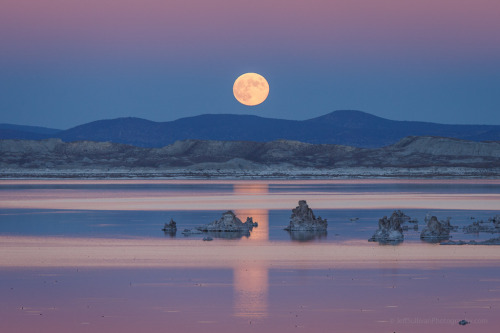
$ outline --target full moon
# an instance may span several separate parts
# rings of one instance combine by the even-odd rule
[[[265,101],[269,93],[269,85],[264,77],[256,73],[245,73],[237,78],[234,83],[233,88],[233,93],[236,99],[241,103],[245,105],[252,106],[258,105]]]

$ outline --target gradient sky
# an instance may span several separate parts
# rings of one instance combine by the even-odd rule
[[[61,128],[67,128],[94,120],[133,116],[161,122],[206,113],[256,114],[265,117],[296,119],[307,119],[340,109],[354,109],[397,120],[415,120],[450,123],[500,124],[500,0],[229,0],[0,0],[0,122]],[[256,107],[241,106],[232,96],[232,85],[237,76],[248,71],[260,73],[267,78],[271,90],[267,101]]]

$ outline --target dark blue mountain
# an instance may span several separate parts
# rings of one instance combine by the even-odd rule
[[[53,137],[62,130],[49,128],[34,126],[29,126],[9,124],[0,124],[0,139],[13,139],[34,140],[38,140]]]
[[[339,144],[360,147],[373,148],[393,144],[406,136],[433,136],[448,137],[476,141],[500,141],[500,125],[450,125],[422,122],[389,120],[359,111],[335,111],[325,115],[311,119],[300,121],[267,118],[251,115],[208,114],[180,119],[168,122],[155,122],[137,118],[123,118],[95,121],[50,135],[66,141],[88,140],[95,141],[107,141],[143,147],[161,147],[179,140],[189,139],[235,141],[249,141],[266,142],[280,139],[295,140],[303,142],[319,144]]]

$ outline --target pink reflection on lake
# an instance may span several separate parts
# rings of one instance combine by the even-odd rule
[[[212,242],[190,239],[137,239],[0,236],[0,332],[195,332],[279,332],[288,331],[327,332],[455,332],[459,330],[494,332],[498,326],[498,309],[500,305],[500,251],[495,246],[446,246],[418,243],[405,243],[399,246],[382,246],[364,241],[346,241],[334,243],[299,243],[269,240],[269,210],[291,210],[299,199],[306,199],[313,209],[378,208],[409,208],[499,210],[500,193],[467,193],[411,192],[321,191],[313,186],[297,191],[292,188],[307,185],[338,184],[348,185],[371,184],[500,184],[500,181],[347,180],[343,181],[211,181],[205,183],[229,186],[190,192],[168,188],[172,184],[191,185],[200,181],[153,181],[137,180],[99,181],[0,181],[0,185],[24,185],[28,187],[0,191],[0,208],[39,208],[85,210],[234,210],[241,219],[252,216],[259,222],[251,237],[238,242],[218,240]],[[103,187],[38,188],[37,185],[98,185]],[[160,189],[138,188],[105,187],[109,185],[159,185]],[[465,318],[472,323],[464,328],[457,324]]]
[[[183,184],[198,184],[194,181],[146,181],[142,180],[98,181],[57,181],[53,183],[46,181],[7,181],[1,180],[0,185],[35,185],[51,184],[76,185],[80,184],[91,185],[107,185],[120,184],[130,185],[165,184],[164,188],[151,190],[91,188],[77,189],[66,188],[48,189],[12,189],[0,192],[0,208],[39,209],[109,210],[253,210],[290,209],[296,206],[297,201],[304,198],[317,209],[447,209],[495,210],[500,208],[500,193],[440,193],[414,192],[340,192],[330,191],[320,192],[309,189],[302,194],[295,191],[287,191],[271,192],[267,190],[271,182],[253,181],[203,181],[204,184],[231,184],[235,187],[233,192],[212,190],[208,192],[179,192],[174,189],[169,189],[168,185]],[[338,184],[348,185],[353,184],[475,184],[500,184],[498,180],[479,180],[475,181],[453,180],[362,180],[356,181],[272,181],[273,184],[299,185]]]
[[[216,269],[80,269],[4,270],[0,271],[0,283],[2,287],[0,331],[5,332],[154,332],[158,331],[179,332],[279,332],[303,329],[308,332],[330,332],[334,326],[336,332],[454,332],[464,329],[473,332],[495,332],[498,325],[498,308],[500,304],[499,266],[468,269],[442,267],[407,269],[395,267],[382,269],[339,269],[331,265],[321,269],[272,269],[267,272],[265,281],[255,274],[256,282],[268,282],[261,286],[239,288],[239,277],[226,270]],[[464,328],[457,322],[464,318],[472,323]]]

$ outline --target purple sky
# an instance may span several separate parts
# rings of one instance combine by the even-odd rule
[[[500,124],[500,2],[496,0],[323,0],[188,1],[154,0],[2,0],[0,7],[0,122],[66,128],[93,120],[131,116],[163,121],[206,113],[256,114],[264,117],[306,119],[340,109],[356,109],[391,119],[459,123]],[[256,107],[241,106],[232,95],[232,85],[237,76],[249,71],[260,73],[268,80],[271,92],[267,101]]]

